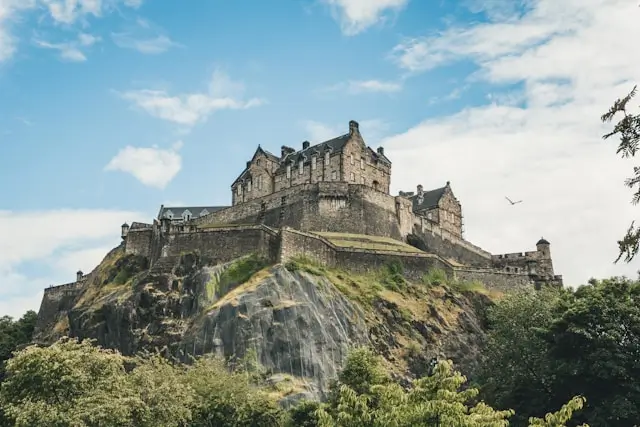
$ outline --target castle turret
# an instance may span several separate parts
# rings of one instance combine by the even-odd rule
[[[130,226],[125,222],[121,227],[121,235],[122,239],[125,239],[127,237]]]
[[[542,237],[536,244],[538,255],[538,263],[537,274],[542,277],[553,278],[554,274],[553,266],[551,257],[550,248],[550,244],[547,240]]]
[[[76,277],[76,281],[78,281],[78,282],[82,280],[83,276],[83,273],[80,269],[78,272],[77,270]]]

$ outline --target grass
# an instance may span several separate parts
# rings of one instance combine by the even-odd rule
[[[199,230],[200,229],[206,229],[227,228],[235,228],[248,227],[250,226],[255,228],[256,224],[231,224],[217,223],[213,223],[211,224],[206,224],[198,225]]]
[[[430,270],[423,276],[422,281],[424,285],[431,286],[440,286],[448,283],[449,281],[445,271],[439,268],[435,268]]]

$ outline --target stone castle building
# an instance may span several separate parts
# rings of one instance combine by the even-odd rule
[[[350,121],[348,133],[315,145],[303,141],[299,150],[283,145],[279,157],[259,146],[231,186],[231,204],[227,206],[161,207],[152,223],[123,224],[121,234],[126,252],[147,257],[151,270],[162,271],[174,269],[185,251],[195,251],[213,262],[226,262],[251,253],[257,253],[275,262],[284,262],[296,256],[305,256],[331,266],[358,272],[374,270],[388,262],[401,261],[409,277],[419,280],[430,268],[441,268],[450,277],[462,280],[477,280],[498,289],[548,284],[562,286],[562,276],[555,275],[549,242],[542,237],[536,244],[536,250],[495,255],[465,240],[462,208],[448,181],[440,188],[426,191],[418,184],[415,192],[402,191],[396,196],[390,194],[391,163],[381,146],[375,150],[367,146],[355,121]],[[87,277],[80,272],[76,282],[47,289],[43,301],[72,293],[81,288]]]

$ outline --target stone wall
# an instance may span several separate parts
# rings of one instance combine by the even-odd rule
[[[403,265],[405,274],[409,279],[419,281],[429,270],[437,268],[446,272],[449,276],[453,276],[453,269],[451,265],[437,256],[429,254],[408,254],[397,252],[347,248],[338,248],[322,237],[313,234],[287,228],[281,230],[280,255],[278,261],[284,263],[293,258],[300,256],[306,257],[327,266],[360,273],[371,273],[377,271],[382,267],[395,262],[399,262]]]
[[[150,256],[153,236],[154,233],[153,228],[142,228],[140,229],[130,229],[126,237],[125,252],[128,254],[133,254],[148,257]]]
[[[277,255],[278,241],[278,233],[263,226],[252,226],[224,227],[198,230],[194,232],[173,233],[166,236],[163,249],[162,256],[178,256],[186,252],[195,251],[213,263],[223,263],[251,253],[256,253],[274,261]]]
[[[498,271],[491,269],[455,268],[454,272],[456,279],[467,281],[478,281],[483,283],[489,288],[498,290],[504,292],[511,291],[515,289],[534,288],[534,281],[526,274],[507,273],[502,271]]]
[[[418,247],[424,251],[437,254],[445,258],[454,260],[464,265],[487,268],[492,266],[492,257],[490,253],[484,250],[479,247],[459,238],[453,234],[435,225],[420,217],[416,217],[416,221],[414,224],[414,235],[408,239],[411,244]]]
[[[34,334],[34,341],[37,342],[38,338],[44,332],[53,330],[57,322],[67,317],[67,313],[74,305],[81,292],[83,286],[85,282],[81,281],[50,287],[45,289],[38,313]]]

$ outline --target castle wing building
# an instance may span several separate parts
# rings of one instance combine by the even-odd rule
[[[304,141],[300,150],[283,145],[279,157],[263,149],[259,145],[251,160],[246,163],[246,167],[231,186],[232,196],[232,205],[248,202],[286,189],[297,185],[321,182],[341,182],[364,185],[388,194],[390,185],[391,169],[391,161],[385,156],[383,147],[374,150],[366,145],[359,131],[358,122],[351,120],[349,124],[349,132],[345,134],[314,145],[308,141]]]

